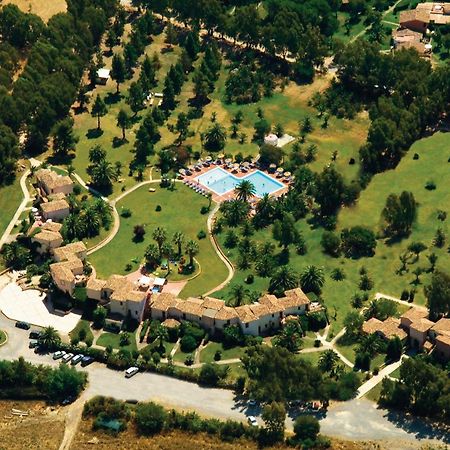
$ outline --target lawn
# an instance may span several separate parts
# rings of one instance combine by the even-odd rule
[[[362,16],[359,22],[351,25],[349,35],[345,27],[345,23],[349,16],[348,12],[339,11],[338,14],[339,27],[338,31],[334,35],[334,37],[340,40],[345,43],[349,42],[362,32],[366,27],[364,24],[365,16]]]
[[[393,296],[399,297],[404,289],[417,289],[415,300],[418,304],[425,304],[423,286],[429,283],[431,274],[426,272],[421,275],[419,285],[414,285],[412,271],[418,266],[426,270],[430,267],[425,255],[434,252],[438,257],[437,268],[447,268],[450,261],[450,255],[446,250],[447,244],[441,249],[431,246],[437,228],[441,227],[448,237],[449,229],[447,222],[440,222],[437,217],[438,210],[448,211],[450,200],[450,191],[444,186],[444,181],[448,175],[448,136],[443,133],[438,133],[414,144],[397,168],[375,176],[354,207],[342,209],[338,217],[337,232],[347,227],[363,225],[378,232],[380,228],[380,216],[387,197],[391,193],[400,194],[403,190],[412,191],[418,203],[418,217],[409,238],[388,246],[383,240],[379,240],[375,256],[371,258],[362,258],[357,260],[344,258],[331,258],[323,253],[320,242],[323,229],[314,229],[304,220],[300,220],[297,224],[305,239],[308,250],[306,255],[297,255],[294,249],[290,250],[289,264],[299,273],[309,264],[324,268],[326,279],[322,295],[331,320],[330,338],[342,328],[344,319],[348,312],[352,310],[351,299],[358,290],[360,268],[364,266],[375,284],[370,294],[378,291]],[[243,284],[250,290],[260,293],[267,290],[270,278],[262,278],[255,275],[253,284],[245,285],[244,281],[247,275],[255,272],[251,270],[237,271],[230,285],[215,295],[226,300],[231,297],[230,287],[235,284]],[[399,257],[412,241],[421,241],[429,247],[420,257],[418,262],[408,266],[409,272],[400,277],[396,272],[399,267]],[[255,242],[272,240],[270,227],[254,234],[251,239]],[[237,249],[228,250],[223,245],[226,232],[217,236],[227,255],[235,262],[237,257]],[[344,269],[346,277],[343,281],[335,281],[330,278],[331,271],[336,268]],[[438,186],[436,190],[427,190],[424,186],[428,180],[434,180]],[[419,160],[413,160],[414,152],[419,154]]]
[[[23,198],[23,194],[20,185],[20,180],[21,174],[19,173],[16,178],[13,184],[0,188],[0,236],[4,233],[7,227],[14,215]]]
[[[39,16],[46,22],[54,15],[61,12],[65,12],[67,10],[67,6],[65,0],[53,0],[49,1],[37,0],[4,0],[2,5],[10,4],[14,4],[18,6],[24,13],[30,12]]]
[[[135,333],[130,333],[130,343],[125,346],[120,346],[120,338],[121,334],[117,334],[106,332],[100,335],[96,342],[96,345],[104,347],[110,346],[114,349],[124,349],[130,351],[137,351],[136,338]]]
[[[322,351],[316,351],[318,352],[304,353],[300,353],[298,356],[299,358],[308,362],[313,366],[317,366],[319,359],[322,353]]]
[[[1,345],[6,341],[7,337],[6,333],[4,331],[0,330],[0,345]]]
[[[176,231],[181,231],[185,236],[185,243],[190,239],[197,240],[197,233],[201,230],[207,231],[206,222],[207,216],[200,214],[201,206],[208,206],[208,200],[191,190],[181,183],[177,183],[175,190],[163,189],[156,184],[151,185],[156,188],[156,192],[148,193],[148,186],[144,186],[131,193],[117,204],[119,214],[122,208],[129,208],[133,215],[128,218],[121,218],[120,230],[113,240],[105,247],[91,255],[89,259],[96,269],[98,277],[106,277],[115,273],[124,274],[126,264],[131,263],[133,271],[137,269],[143,258],[146,247],[153,242],[152,233],[156,227],[160,226],[166,229],[169,242]],[[208,238],[198,240],[200,251],[196,258],[201,266],[201,274],[188,283],[182,294],[184,296],[199,295],[214,287],[225,279],[227,275],[226,267],[216,254]],[[133,227],[138,224],[145,225],[146,233],[143,242],[133,242]],[[176,268],[172,267],[173,272],[168,279],[181,279],[176,272]],[[159,213],[155,211],[157,205],[161,205],[162,209]],[[161,275],[166,275],[165,271]]]
[[[239,358],[244,354],[246,348],[242,347],[224,348],[222,343],[210,341],[206,347],[202,349],[200,356],[200,362],[214,362],[214,356],[217,351],[220,351],[222,354],[221,360],[225,360]]]
[[[191,353],[187,353],[182,351],[181,348],[178,348],[178,349],[174,355],[173,357],[173,361],[184,363],[188,355],[192,355],[194,357],[196,350],[195,350]]]
[[[90,322],[86,320],[81,319],[76,326],[69,334],[70,338],[72,339],[75,337],[77,337],[79,341],[85,341],[90,339],[92,343],[94,339],[94,337],[92,331],[91,332]],[[80,338],[80,334],[81,330],[84,330],[86,336],[85,340]]]

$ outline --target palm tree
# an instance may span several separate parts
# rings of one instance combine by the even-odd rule
[[[370,358],[373,358],[381,349],[383,344],[380,337],[377,334],[373,333],[362,337],[357,348],[356,352],[361,354],[365,353],[369,355]]]
[[[311,266],[307,266],[300,276],[300,284],[302,288],[306,293],[313,292],[319,295],[324,284],[325,280],[323,269],[313,265],[309,265]]]
[[[318,365],[319,369],[323,372],[327,372],[331,373],[335,371],[334,370],[338,361],[339,361],[339,357],[335,351],[331,349],[330,349],[323,352],[322,351],[318,361]]]
[[[60,343],[61,339],[60,335],[56,329],[50,326],[48,326],[42,331],[39,340],[40,344],[45,348],[50,350],[54,348]]]
[[[159,257],[162,258],[163,253],[162,251],[162,247],[164,243],[167,239],[167,233],[165,229],[161,227],[157,227],[154,231],[152,236],[153,238],[156,242],[158,246],[159,252]]]
[[[242,180],[235,188],[236,196],[237,199],[246,202],[248,201],[248,199],[254,196],[256,192],[255,186],[250,181],[246,180]]]
[[[101,224],[100,215],[94,207],[90,207],[85,210],[83,219],[85,223],[85,228],[87,237],[92,237],[98,235],[100,228]]]
[[[189,258],[189,264],[192,268],[194,265],[194,257],[198,254],[199,250],[199,246],[197,242],[193,240],[189,240],[186,245],[186,253],[188,254]]]
[[[77,233],[77,216],[73,214],[69,214],[63,221],[62,234],[67,241],[71,241],[76,237]]]
[[[275,272],[270,280],[269,287],[269,292],[274,293],[281,294],[287,290],[295,288],[298,286],[298,274],[289,266],[286,265],[282,266]]]
[[[102,160],[95,164],[96,165],[89,166],[89,170],[92,184],[97,187],[101,187],[102,188],[111,186],[113,181],[116,181],[117,179],[116,173],[114,168],[110,162],[105,160]]]
[[[223,149],[225,145],[227,135],[225,129],[220,124],[216,122],[208,129],[204,135],[205,148],[211,151],[219,151]]]
[[[75,171],[75,169],[73,165],[71,163],[67,168],[67,172],[69,176],[72,176]]]
[[[247,289],[241,284],[236,284],[231,287],[232,305],[235,307],[241,306],[245,303],[245,299],[247,298],[249,293]]]
[[[302,329],[300,324],[298,320],[291,320],[293,321],[288,321],[279,334],[275,337],[274,342],[275,346],[279,347],[283,347],[293,353],[299,351],[303,344],[302,335]]]
[[[146,260],[146,264],[149,266],[153,268],[154,267],[159,263],[160,259],[160,253],[158,249],[154,244],[150,244],[147,248],[144,255]]]
[[[208,203],[208,211],[210,211],[212,202],[212,193],[210,192],[207,193]]]
[[[238,200],[230,200],[232,201],[223,202],[221,206],[221,210],[229,226],[235,227],[239,225],[248,217],[249,211],[249,204],[245,202]]]
[[[159,339],[159,347],[162,348],[163,346],[163,342],[168,339],[168,332],[166,327],[160,324],[159,324],[155,330],[154,333],[155,337],[155,341],[157,339]]]
[[[263,227],[269,224],[272,217],[275,209],[273,200],[270,197],[266,192],[257,204],[256,207],[256,213],[254,219],[255,225],[259,227]]]
[[[180,259],[182,252],[182,245],[184,241],[184,235],[183,233],[178,231],[174,233],[173,240],[174,244],[177,245],[178,251],[178,256]]]

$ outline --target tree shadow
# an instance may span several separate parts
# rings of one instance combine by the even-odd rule
[[[289,249],[282,249],[279,253],[274,256],[275,262],[276,260],[277,265],[285,265],[289,263],[290,257]]]
[[[74,160],[76,155],[74,152],[71,152],[66,155],[57,155],[53,154],[47,157],[46,162],[51,165],[57,165],[55,166],[63,165],[67,165],[71,164],[72,160]]]
[[[211,103],[211,99],[208,98],[204,99],[200,99],[196,97],[191,97],[193,98],[188,99],[188,106],[197,110],[203,110],[203,108],[207,105]]]
[[[102,133],[104,133],[102,129],[94,128],[90,129],[89,129],[86,134],[87,139],[94,139],[98,138],[104,134]]]
[[[107,105],[111,105],[117,103],[121,100],[122,96],[120,92],[119,93],[115,92],[109,92],[106,96],[104,100]]]
[[[123,140],[123,139],[118,137],[114,137],[112,141],[112,144],[113,148],[118,148],[129,142],[127,139]]]

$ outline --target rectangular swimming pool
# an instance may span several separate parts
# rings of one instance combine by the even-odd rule
[[[217,167],[195,178],[195,180],[210,190],[219,195],[222,195],[231,191],[243,180],[249,180],[254,186],[256,191],[255,195],[260,198],[265,194],[271,194],[285,187],[284,184],[259,170],[256,171],[243,177],[237,177],[234,175],[219,167]]]

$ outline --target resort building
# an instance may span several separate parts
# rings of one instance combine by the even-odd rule
[[[143,320],[147,305],[148,295],[146,291],[142,291],[124,276],[117,275],[113,275],[107,280],[102,280],[91,277],[88,281],[86,286],[87,290],[87,296],[92,299],[97,300],[109,309],[112,314],[116,314],[125,317],[130,316],[140,322]]]
[[[80,241],[68,244],[65,246],[54,249],[54,258],[56,262],[58,262],[72,259],[75,257],[83,261],[86,259],[87,251],[86,247],[84,243]]]
[[[450,24],[450,3],[443,3],[425,2],[423,3],[419,3],[414,10],[401,11],[399,19],[400,25],[402,28],[406,28],[421,33],[425,33],[429,24],[441,25]]]
[[[45,222],[42,226],[38,228],[37,233],[31,236],[31,243],[38,243],[37,252],[41,254],[48,253],[52,253],[56,248],[60,247],[63,242],[63,238],[60,232],[62,226],[60,223],[52,222]]]
[[[64,199],[60,199],[42,203],[40,206],[42,213],[43,218],[46,220],[61,221],[65,218],[70,214],[70,208],[68,202]]]
[[[260,298],[258,302],[233,308],[226,306],[224,301],[208,297],[204,299],[190,298],[186,300],[177,299],[175,295],[167,293],[156,294],[151,297],[150,312],[151,318],[163,321],[172,318],[179,321],[186,320],[197,323],[212,333],[223,330],[225,326],[239,324],[244,334],[256,336],[280,327],[284,318],[288,315],[303,315],[309,310],[310,301],[300,289],[285,291],[285,297],[279,299],[272,295],[266,295]]]
[[[362,329],[363,333],[367,334],[371,334],[375,333],[385,340],[389,340],[397,336],[402,342],[407,339],[408,335],[401,326],[400,320],[392,317],[387,318],[385,321],[381,321],[373,317],[367,321],[363,323]]]
[[[36,172],[36,178],[38,185],[44,192],[44,196],[60,193],[67,195],[73,192],[73,183],[70,177],[68,176],[59,175],[55,172],[49,169],[41,169]]]

